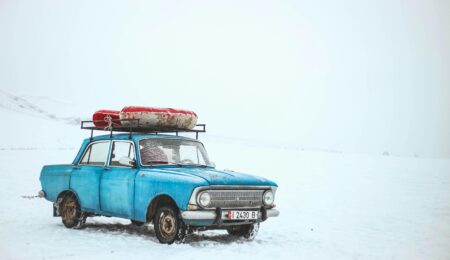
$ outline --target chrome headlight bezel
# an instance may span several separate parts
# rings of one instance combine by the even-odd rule
[[[272,206],[274,204],[275,196],[274,192],[272,190],[268,190],[263,193],[262,201],[263,199],[263,204],[266,206]]]
[[[211,203],[211,198],[210,194],[206,191],[202,191],[204,192],[199,193],[197,199],[197,203],[200,207],[205,208],[207,208]]]

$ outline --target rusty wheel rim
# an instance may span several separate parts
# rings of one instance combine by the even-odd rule
[[[72,199],[69,199],[65,204],[64,202],[64,206],[62,210],[62,214],[61,214],[64,221],[64,222],[69,223],[73,223],[75,220],[77,212],[77,206],[76,202]]]
[[[162,212],[160,216],[159,225],[158,225],[161,235],[165,238],[170,238],[174,236],[176,232],[176,220],[174,216],[169,213],[165,212]]]

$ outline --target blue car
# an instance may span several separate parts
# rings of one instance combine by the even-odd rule
[[[154,133],[138,133],[116,134],[112,134],[97,136],[85,139],[72,164],[44,166],[39,177],[43,189],[39,194],[53,203],[53,216],[61,216],[63,224],[68,228],[81,228],[87,217],[98,216],[111,216],[130,219],[133,224],[138,225],[153,223],[155,233],[158,240],[162,243],[170,244],[176,241],[183,241],[186,235],[196,231],[212,229],[226,229],[230,235],[253,239],[259,228],[259,223],[270,217],[275,217],[280,214],[275,208],[274,200],[277,184],[267,179],[237,172],[216,170],[202,143],[195,139],[173,135]]]

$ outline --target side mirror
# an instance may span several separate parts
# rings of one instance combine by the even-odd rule
[[[136,164],[135,160],[125,156],[126,157],[121,157],[119,160],[119,164],[124,166],[131,167],[135,167],[136,165]]]

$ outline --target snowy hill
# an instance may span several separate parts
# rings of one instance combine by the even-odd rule
[[[1,150],[45,149],[71,149],[80,145],[78,141],[73,142],[71,141],[83,135],[78,131],[80,118],[73,116],[74,111],[79,111],[75,105],[47,99],[42,97],[21,97],[4,91],[0,91],[0,115],[2,119],[3,125],[0,131],[2,138],[0,145]]]
[[[0,116],[12,126],[2,128],[2,140],[0,146],[0,172],[3,179],[0,183],[0,255],[2,259],[125,259],[178,259],[238,259],[280,259],[450,259],[450,227],[450,160],[388,157],[306,151],[260,145],[256,146],[237,141],[231,142],[224,138],[207,136],[201,137],[213,161],[221,168],[229,168],[270,178],[279,184],[276,203],[281,215],[262,224],[259,235],[254,241],[232,240],[221,230],[195,234],[188,238],[185,244],[169,246],[158,244],[151,226],[139,228],[130,225],[128,220],[98,217],[89,219],[86,228],[79,230],[69,230],[64,227],[59,218],[53,218],[51,203],[42,199],[31,199],[22,197],[36,194],[40,187],[38,178],[41,167],[45,164],[66,163],[72,160],[83,138],[87,137],[89,133],[81,131],[76,123],[78,119],[67,112],[53,108],[62,105],[57,102],[16,96],[0,91]]]
[[[47,97],[27,97],[27,98],[14,95],[10,93],[0,90],[0,108],[18,113],[35,117],[48,119],[62,122],[73,125],[78,125],[80,121],[80,117],[61,116],[65,112],[67,113],[69,107],[73,112],[74,110],[72,104],[68,104],[57,100],[52,100]],[[45,109],[38,103],[45,104]],[[57,114],[50,112],[49,108],[51,108],[51,111],[56,111]]]

